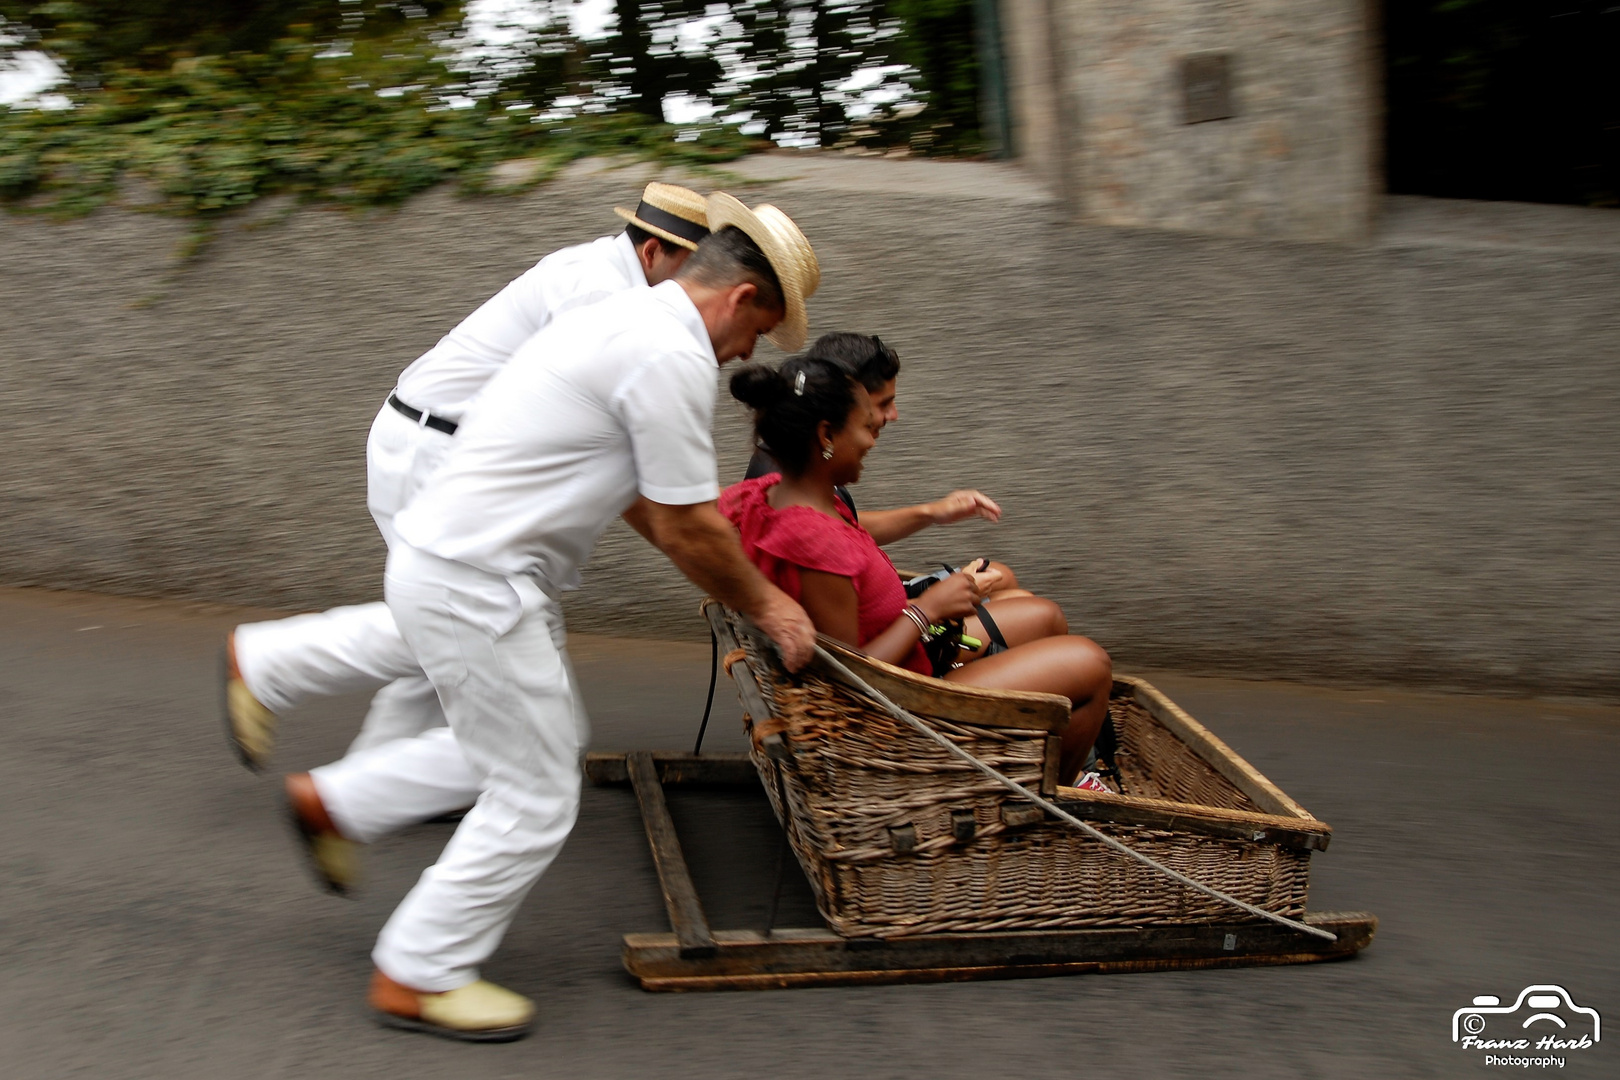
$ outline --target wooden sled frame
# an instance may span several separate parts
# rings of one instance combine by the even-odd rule
[[[809,986],[960,981],[1064,975],[1306,963],[1349,958],[1371,942],[1377,918],[1364,912],[1308,913],[1302,921],[1338,934],[1333,943],[1259,921],[1146,927],[946,934],[898,938],[844,938],[826,929],[711,930],[693,882],[663,793],[666,785],[719,786],[761,789],[757,771],[746,754],[592,753],[586,758],[586,774],[595,785],[629,785],[635,790],[669,918],[671,933],[628,933],[623,940],[623,965],[644,989],[655,991],[783,988]]]

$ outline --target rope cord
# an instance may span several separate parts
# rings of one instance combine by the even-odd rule
[[[980,772],[1113,850],[1160,872],[1187,887],[1251,914],[1297,931],[1329,941],[1338,940],[1334,933],[1271,912],[1216,890],[1163,865],[1104,833],[1004,775],[955,744],[906,710],[896,705],[880,692],[873,688],[818,644],[815,649],[816,655],[840,677],[867,696],[897,720],[904,722]]]
[[[700,754],[711,712],[714,698],[719,664],[718,639],[714,630],[711,626],[711,674],[705,708],[693,752],[694,756]]]

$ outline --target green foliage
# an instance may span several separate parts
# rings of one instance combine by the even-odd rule
[[[752,72],[750,77],[714,87],[709,93],[728,111],[748,111],[769,136],[788,135],[802,141],[829,147],[856,141],[857,130],[870,127],[852,122],[847,109],[849,95],[838,90],[859,70],[894,63],[894,41],[901,28],[890,14],[888,0],[736,0],[729,9],[742,34],[731,50],[735,66]]]
[[[453,6],[443,0],[413,0],[407,4],[389,0],[48,0],[0,0],[0,18],[32,28],[40,37],[40,45],[66,63],[79,81],[91,85],[107,67],[167,69],[177,57],[263,51],[287,33],[289,26],[303,26],[324,37],[388,34],[412,18],[437,17]]]
[[[534,124],[529,110],[509,110],[507,97],[499,94],[468,108],[447,108],[439,90],[454,80],[435,57],[438,47],[427,29],[354,42],[349,56],[328,56],[306,28],[271,43],[263,51],[183,58],[162,71],[104,64],[98,88],[71,92],[75,108],[60,111],[0,110],[0,198],[58,216],[84,213],[114,198],[126,176],[144,182],[158,197],[157,209],[206,216],[239,208],[273,192],[348,205],[391,204],[452,178],[475,190],[487,187],[492,165],[519,157],[539,160],[534,179],[545,178],[569,160],[592,154],[620,154],[694,165],[729,160],[753,148],[753,141],[723,129],[690,134],[628,114],[583,117],[564,123]]]
[[[765,135],[824,145],[906,146],[925,153],[980,150],[973,0],[732,0],[728,28],[701,55],[680,43],[679,26],[712,11],[703,0],[617,0],[621,33],[598,42],[576,42],[558,20],[527,37],[528,64],[455,73],[444,66],[462,13],[457,3],[435,0],[0,0],[0,22],[67,66],[69,109],[0,109],[0,200],[22,209],[65,216],[85,213],[133,189],[144,207],[207,219],[276,193],[353,206],[392,204],[446,180],[486,191],[494,165],[519,158],[536,162],[527,182],[537,182],[580,155],[615,154],[686,164],[720,163],[765,144],[723,127],[681,131],[659,122],[664,95],[680,92],[711,100],[727,115],[750,114]],[[864,67],[909,64],[924,108],[909,115],[851,119],[856,95],[839,88]],[[572,119],[533,120],[569,94],[588,103]]]
[[[619,32],[591,48],[589,60],[593,75],[607,85],[617,84],[625,91],[624,106],[655,120],[662,120],[664,96],[673,93],[703,95],[722,79],[721,65],[713,54],[689,55],[678,50],[672,40],[680,23],[705,15],[707,0],[614,0]]]
[[[976,153],[983,149],[980,115],[980,61],[976,46],[974,0],[890,0],[889,9],[899,18],[904,31],[897,40],[895,59],[916,69],[928,108],[918,115],[911,138],[912,145],[923,152]]]

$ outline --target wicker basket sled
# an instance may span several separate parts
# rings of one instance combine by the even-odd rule
[[[1307,913],[1309,855],[1326,848],[1331,831],[1145,680],[1116,675],[1109,711],[1117,734],[1119,796],[1057,786],[1058,756],[1070,703],[1054,695],[973,688],[917,675],[829,642],[821,643],[848,671],[978,760],[1159,864],[1248,904],[1337,935],[1333,942],[1261,920],[1117,851],[987,777],[883,709],[825,662],[789,675],[767,640],[736,614],[710,601],[704,609],[741,699],[752,744],[746,759],[738,755],[592,754],[587,770],[598,783],[629,782],[637,789],[673,932],[625,936],[625,966],[648,989],[758,988],[827,983],[915,981],[1316,961],[1351,956],[1370,942],[1377,920],[1365,913]],[[662,798],[664,783],[762,784],[812,889],[827,930],[710,931]]]

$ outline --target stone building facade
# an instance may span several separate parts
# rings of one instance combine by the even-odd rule
[[[1382,198],[1380,76],[1376,4],[1368,0],[1002,0],[1014,153],[1040,174],[1079,223],[1159,228],[1219,235],[1319,241],[1360,241],[1369,237]]]

